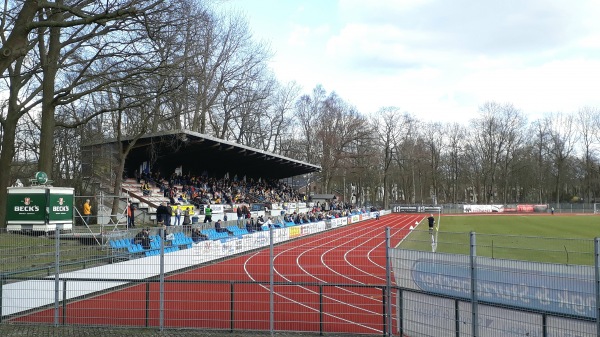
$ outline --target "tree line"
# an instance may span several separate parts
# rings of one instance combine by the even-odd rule
[[[267,65],[273,53],[267,44],[254,38],[242,13],[220,11],[218,2],[194,0],[92,0],[4,1],[0,53],[1,87],[0,138],[0,194],[19,179],[31,177],[35,171],[46,171],[57,185],[82,188],[81,145],[108,139],[134,139],[129,145],[118,149],[113,190],[118,194],[126,157],[138,138],[149,133],[178,129],[187,129],[322,166],[322,171],[308,178],[307,193],[330,193],[362,205],[388,206],[397,203],[502,203],[523,202],[594,201],[600,193],[600,171],[598,154],[600,113],[598,108],[588,106],[570,113],[549,113],[538,120],[528,121],[524,113],[509,103],[487,102],[478,107],[478,115],[466,125],[425,121],[397,107],[384,107],[370,115],[359,111],[343,98],[319,85],[306,94],[295,82],[280,83]],[[0,224],[4,225],[6,200],[4,196],[0,201]]]

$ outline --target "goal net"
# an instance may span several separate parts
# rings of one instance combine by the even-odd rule
[[[600,214],[600,203],[594,203],[593,206],[593,210],[594,214]]]

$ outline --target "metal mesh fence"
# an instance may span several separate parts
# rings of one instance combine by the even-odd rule
[[[175,329],[179,328],[221,331],[289,331],[328,334],[338,333],[412,336],[597,336],[597,265],[594,240],[567,240],[484,235],[474,238],[463,233],[440,233],[437,244],[456,248],[454,253],[433,253],[429,234],[410,230],[410,225],[423,217],[418,214],[390,214],[376,220],[367,214],[355,217],[240,234],[233,228],[222,236],[194,242],[191,227],[148,228],[149,242],[138,241],[141,229],[116,231],[98,241],[67,236],[0,233],[2,324],[48,324],[56,326],[90,327],[94,326]],[[557,253],[557,262],[542,263],[511,259],[510,252],[522,248],[528,255]],[[418,244],[429,249],[394,249],[403,240],[403,247]],[[569,264],[565,260],[563,245],[568,247]]]

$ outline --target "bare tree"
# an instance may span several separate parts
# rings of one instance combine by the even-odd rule
[[[317,124],[320,116],[321,116],[325,98],[326,98],[326,92],[323,87],[319,85],[313,89],[312,96],[306,95],[302,95],[296,103],[295,110],[295,114],[298,125],[298,135],[300,135],[298,143],[301,143],[303,149],[303,153],[298,153],[292,157],[309,162],[314,164],[318,163],[318,159],[317,152],[315,150],[317,138]]]
[[[17,127],[21,118],[25,115],[38,104],[37,95],[40,90],[29,88],[27,84],[35,74],[34,69],[26,69],[26,57],[21,57],[12,64],[8,66],[8,83],[5,85],[8,91],[8,96],[4,101],[2,105],[2,113],[0,116],[0,124],[2,128],[2,135],[0,155],[0,171],[5,173],[0,176],[0,195],[5,195],[11,180],[10,169],[15,155]],[[0,197],[0,228],[5,227],[6,205],[6,197]]]
[[[446,136],[447,147],[445,153],[445,159],[443,162],[447,182],[447,194],[449,194],[449,199],[452,203],[456,203],[459,201],[465,201],[464,194],[459,199],[459,191],[463,191],[465,186],[463,180],[466,173],[463,167],[463,161],[466,141],[466,132],[465,127],[457,123],[453,123],[446,126],[444,133]]]
[[[598,159],[597,145],[600,144],[600,132],[598,126],[600,123],[600,109],[591,107],[582,107],[577,114],[577,122],[579,133],[581,136],[581,142],[584,168],[583,187],[584,199],[588,201],[595,199],[597,195],[595,194],[600,186],[600,174],[596,169],[599,158]]]
[[[562,113],[553,113],[544,118],[544,122],[547,126],[548,134],[548,152],[552,160],[553,173],[555,180],[554,190],[555,194],[555,199],[558,204],[561,200],[560,196],[562,183],[566,178],[567,165],[568,160],[575,150],[576,144],[579,138],[573,115],[566,115]]]
[[[126,63],[131,68],[141,68],[141,73],[148,69],[138,56],[145,57],[148,51],[143,45],[147,36],[138,33],[147,31],[143,21],[126,13],[134,13],[138,15],[150,15],[150,11],[160,7],[158,1],[126,1],[122,3],[100,4],[83,0],[66,5],[61,1],[57,1],[55,6],[39,9],[39,21],[53,23],[47,26],[39,26],[37,33],[37,42],[43,77],[41,81],[42,92],[41,111],[41,133],[39,169],[52,174],[54,151],[54,132],[57,126],[55,118],[57,106],[67,104],[107,85],[114,81],[116,72],[129,76],[123,69]],[[105,18],[101,19],[102,25],[88,23],[76,25],[72,23],[81,20],[92,20],[95,13],[114,12],[110,19]],[[71,127],[75,125],[64,125]]]
[[[5,19],[0,27],[0,31],[3,45],[0,49],[0,72],[4,73],[12,63],[29,52],[30,46],[29,34],[35,29],[53,27],[69,27],[84,26],[94,24],[105,24],[110,21],[123,19],[138,14],[140,10],[148,9],[143,0],[135,0],[115,2],[97,3],[87,0],[69,2],[65,4],[63,0],[58,0],[54,2],[33,0],[26,0],[22,2],[5,1],[3,13]],[[67,21],[48,19],[35,21],[36,17],[46,11],[61,12],[73,18]],[[14,20],[5,20],[10,17],[14,17]],[[153,6],[157,1],[153,1]]]
[[[223,97],[235,90],[247,89],[252,81],[258,79],[264,67],[264,62],[269,58],[269,53],[263,44],[253,43],[247,22],[239,15],[221,16],[214,13],[207,14],[203,11],[199,24],[193,27],[196,33],[194,35],[196,40],[189,51],[189,55],[195,55],[194,59],[189,62],[190,70],[189,89],[193,96],[194,109],[191,118],[191,129],[203,133],[208,133],[208,126],[212,117],[220,106]]]
[[[441,159],[441,155],[444,150],[444,139],[445,135],[443,126],[438,121],[433,123],[428,123],[422,132],[422,136],[427,148],[429,156],[429,161],[430,171],[429,169],[431,184],[429,194],[432,200],[432,204],[437,205],[438,201],[439,183],[441,172],[440,173]]]
[[[523,121],[521,112],[512,106],[512,104],[501,104],[494,102],[488,102],[480,107],[480,117],[472,121],[472,135],[471,152],[472,158],[471,162],[473,166],[479,173],[480,180],[476,181],[478,195],[483,195],[483,202],[488,203],[494,203],[498,192],[498,176],[503,163],[507,158],[507,153],[510,153],[512,144],[518,137],[515,134],[521,129],[516,129]]]
[[[399,147],[402,137],[402,125],[403,121],[402,117],[402,113],[398,107],[386,107],[379,109],[372,121],[374,128],[375,134],[377,138],[377,145],[381,152],[381,156],[374,156],[381,158],[381,164],[383,179],[383,208],[389,208],[389,195],[392,164],[399,155],[400,148]]]

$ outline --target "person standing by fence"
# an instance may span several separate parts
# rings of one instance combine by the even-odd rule
[[[135,212],[134,214],[135,209],[134,205],[130,202],[128,202],[127,209],[127,228],[134,228],[135,226]]]
[[[90,199],[86,199],[85,203],[83,205],[83,215],[84,225],[87,226],[90,224],[90,218],[92,213],[91,208]]]

